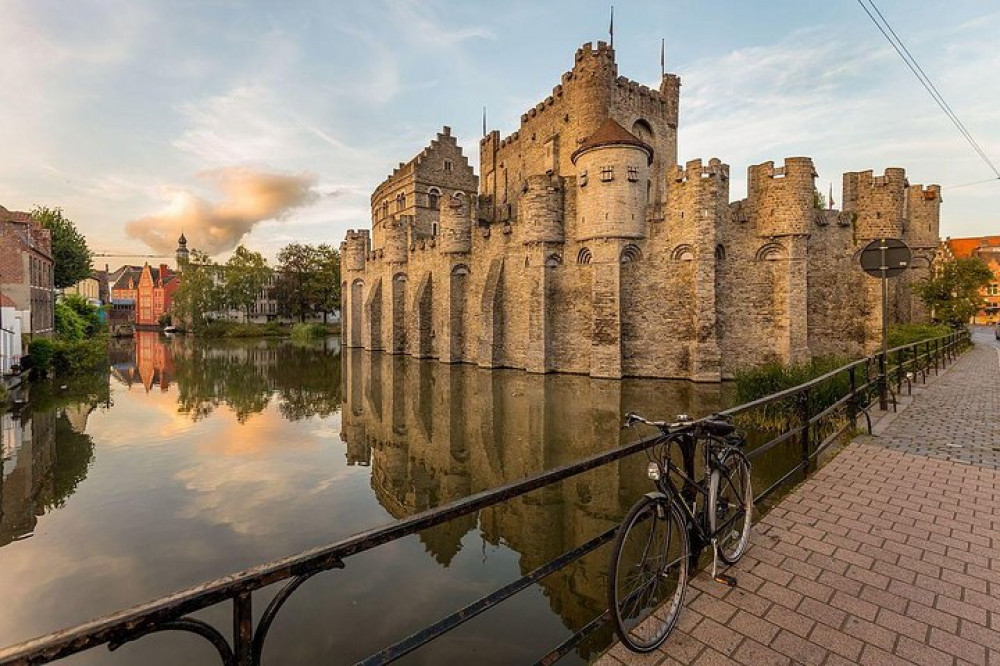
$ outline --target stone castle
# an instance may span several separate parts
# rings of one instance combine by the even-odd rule
[[[890,312],[895,321],[921,320],[927,315],[908,285],[928,274],[938,242],[940,187],[908,184],[903,168],[848,173],[843,176],[842,211],[818,207],[812,158],[792,157],[749,167],[747,197],[730,203],[729,166],[717,159],[676,164],[680,77],[666,72],[656,90],[619,76],[612,46],[585,44],[550,96],[521,116],[520,129],[503,139],[494,129],[481,140],[478,179],[448,126],[415,158],[401,164],[372,194],[372,230],[349,231],[342,245],[343,337],[347,346],[488,367],[512,367],[536,373],[562,372],[604,377],[669,377],[718,382],[740,368],[769,360],[795,362],[826,354],[861,354],[880,345],[881,285],[858,268],[857,253],[869,240],[884,237],[902,238],[915,252],[910,271],[892,283]]]

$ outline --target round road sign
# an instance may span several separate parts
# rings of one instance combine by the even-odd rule
[[[908,246],[902,241],[898,239],[878,239],[870,242],[860,253],[860,263],[863,270],[868,274],[875,277],[892,277],[900,274],[908,268],[912,259],[912,254]]]

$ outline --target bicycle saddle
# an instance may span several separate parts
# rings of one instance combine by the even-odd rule
[[[703,422],[704,429],[710,434],[719,437],[723,437],[730,434],[736,430],[735,426],[727,421],[720,419],[710,417]]]

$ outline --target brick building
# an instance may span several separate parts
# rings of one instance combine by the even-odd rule
[[[172,270],[164,264],[153,267],[146,263],[143,267],[133,266],[123,266],[112,274],[117,276],[111,285],[112,321],[119,323],[127,321],[141,327],[160,327],[160,317],[169,311],[174,294],[180,286],[180,274]]]
[[[975,315],[973,322],[979,324],[993,324],[1000,323],[1000,236],[985,236],[966,238],[947,238],[941,242],[939,257],[941,261],[975,257],[980,259],[992,270],[993,278],[990,284],[980,290],[986,305]]]
[[[858,269],[856,254],[870,239],[900,237],[915,251],[911,271],[892,283],[890,315],[894,321],[921,320],[927,314],[908,286],[928,274],[938,243],[940,187],[910,185],[901,168],[843,174],[843,211],[816,208],[815,167],[808,156],[749,166],[746,198],[730,201],[728,166],[717,159],[676,163],[681,78],[665,72],[656,90],[619,76],[613,49],[603,42],[583,45],[551,95],[521,116],[520,128],[506,138],[491,130],[480,142],[478,179],[448,127],[414,158],[400,165],[371,195],[371,230],[350,231],[341,246],[344,340],[347,346],[477,365],[616,378],[626,376],[674,377],[716,382],[742,367],[770,360],[797,362],[822,354],[859,354],[878,348],[881,330],[880,283]]]
[[[31,335],[52,335],[54,323],[54,266],[50,231],[44,228],[26,212],[10,211],[0,205],[0,293],[9,299],[21,319],[22,332]]]

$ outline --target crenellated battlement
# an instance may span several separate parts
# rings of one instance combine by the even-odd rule
[[[808,157],[787,157],[779,168],[771,161],[748,167],[748,185],[747,210],[760,235],[771,236],[809,233],[815,207],[815,189],[814,180],[817,176],[812,159]]]
[[[717,158],[711,158],[706,166],[700,158],[687,161],[684,167],[677,165],[671,168],[667,178],[672,182],[682,184],[693,180],[698,181],[705,178],[716,178],[728,180],[729,176],[729,166]]]
[[[843,178],[843,210],[854,214],[856,234],[859,239],[870,239],[886,237],[899,238],[903,236],[906,216],[906,193],[908,186],[904,168],[886,168],[882,176],[875,176],[873,170],[844,173]]]
[[[638,96],[647,98],[659,102],[664,101],[664,97],[659,90],[654,89],[623,76],[618,76],[615,81],[616,87],[623,89]]]
[[[614,63],[615,55],[614,49],[606,42],[602,41],[598,41],[595,49],[593,42],[586,42],[576,51],[574,59],[576,64],[574,70],[582,63],[593,61],[600,63],[604,61]]]

